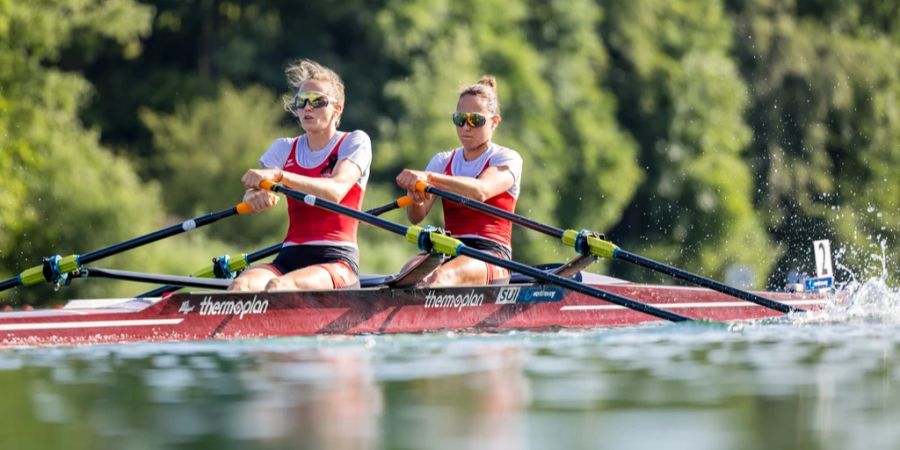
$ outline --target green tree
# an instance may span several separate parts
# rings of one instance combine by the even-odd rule
[[[647,177],[621,221],[612,232],[628,248],[674,265],[722,279],[732,268],[749,272],[754,286],[763,281],[778,253],[778,247],[770,241],[752,205],[752,177],[742,158],[751,134],[742,117],[748,100],[745,86],[728,54],[731,44],[731,26],[720,2],[658,1],[632,1],[611,0],[602,3],[608,12],[603,24],[602,33],[613,57],[610,84],[620,100],[619,118],[640,144],[640,164],[647,169]],[[641,276],[636,270],[623,270],[630,278]]]
[[[282,108],[281,99],[263,87],[257,86],[239,91],[225,83],[218,97],[211,99],[200,98],[187,105],[181,105],[171,114],[162,114],[147,110],[141,111],[141,118],[153,136],[154,150],[153,169],[163,187],[163,196],[170,212],[183,216],[195,216],[212,209],[219,209],[240,202],[245,190],[239,181],[247,169],[259,167],[258,160],[274,138],[297,135],[299,127],[292,130],[280,125],[286,114]],[[275,210],[235,219],[216,227],[215,236],[248,251],[253,247],[275,243],[283,238],[287,223],[283,201]]]
[[[91,87],[79,74],[62,70],[57,65],[69,42],[77,35],[80,41],[111,40],[131,49],[148,30],[151,9],[129,1],[110,1],[93,4],[76,1],[51,2],[0,2],[0,147],[3,153],[0,162],[5,174],[0,183],[3,211],[0,216],[0,276],[7,278],[40,261],[40,256],[84,252],[139,234],[164,221],[158,186],[141,182],[131,163],[99,145],[99,132],[83,127],[77,112],[92,92]],[[34,302],[46,300],[53,295],[45,288],[16,290],[6,298]],[[112,264],[136,265],[146,262],[138,252],[111,260]],[[68,295],[90,295],[103,289],[76,282],[76,289]],[[157,262],[151,268],[181,266],[171,263]],[[126,288],[116,284],[112,292],[123,292]]]
[[[898,29],[900,11],[895,2],[872,1],[858,2],[809,1],[805,2],[760,0],[732,5],[735,28],[735,53],[750,87],[752,102],[747,118],[755,132],[750,159],[757,185],[757,204],[774,236],[788,249],[773,277],[773,284],[781,279],[785,270],[798,269],[811,273],[810,240],[831,238],[836,248],[844,248],[840,261],[862,277],[883,275],[881,263],[872,264],[872,256],[881,256],[881,242],[894,249],[900,230],[900,218],[897,214],[900,195],[900,179],[892,173],[900,160],[900,114],[897,109],[900,92]],[[898,259],[892,250],[885,265],[896,280]]]

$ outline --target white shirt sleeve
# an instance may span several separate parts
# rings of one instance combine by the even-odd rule
[[[260,166],[268,169],[283,168],[289,156],[295,138],[284,137],[286,138],[279,138],[272,142],[269,147],[260,158],[259,161]]]
[[[338,151],[338,161],[346,159],[358,166],[362,175],[359,183],[365,189],[369,175],[372,158],[372,147],[370,138],[364,131],[356,130],[347,135]]]
[[[523,163],[521,156],[515,151],[504,147],[503,151],[499,152],[490,159],[489,166],[495,167],[506,166],[514,178],[517,184],[520,182]]]
[[[450,160],[453,151],[447,151],[445,152],[441,152],[433,156],[428,164],[424,170],[428,172],[443,173],[449,160]]]
[[[501,151],[491,157],[488,164],[493,167],[498,167],[505,166],[507,168],[514,178],[514,183],[508,191],[513,197],[518,197],[520,190],[521,176],[523,164],[522,158],[516,151],[504,147]]]

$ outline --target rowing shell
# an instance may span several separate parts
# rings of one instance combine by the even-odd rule
[[[510,284],[469,287],[392,289],[384,287],[327,291],[303,291],[272,293],[203,293],[177,294],[166,298],[86,300],[73,300],[60,309],[0,313],[0,346],[5,347],[118,343],[148,341],[189,341],[213,339],[263,338],[280,336],[389,333],[418,333],[451,330],[470,332],[493,332],[507,330],[552,330],[564,328],[620,327],[654,321],[653,317],[554,286],[538,284]],[[729,321],[781,316],[778,312],[713,291],[701,288],[638,284],[583,272],[583,281],[608,291],[691,317],[719,321]],[[827,296],[809,293],[795,294],[766,292],[761,294],[797,307],[812,309],[827,302]]]

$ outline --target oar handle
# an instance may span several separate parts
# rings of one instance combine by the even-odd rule
[[[403,196],[389,203],[382,206],[370,209],[365,212],[375,215],[380,215],[398,208],[404,208],[412,204],[412,199],[407,196]]]
[[[253,212],[253,208],[250,204],[245,202],[241,202],[235,206],[235,210],[237,214],[242,215],[247,214]]]

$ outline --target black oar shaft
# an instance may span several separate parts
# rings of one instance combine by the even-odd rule
[[[690,321],[690,318],[639,302],[566,278],[545,272],[539,269],[514,261],[503,259],[486,252],[480,251],[467,246],[463,246],[458,249],[459,254],[466,256],[519,273],[530,276],[536,279],[561,286],[586,295],[602,299],[602,300],[663,319],[675,322]]]
[[[19,285],[20,281],[19,277],[14,277],[0,282],[0,291],[6,290],[15,287]]]
[[[281,193],[308,204],[314,206],[347,216],[394,233],[396,234],[405,235],[407,231],[407,227],[372,215],[365,212],[346,207],[342,205],[323,199],[278,185],[270,182],[264,181],[260,187]]]
[[[780,302],[774,301],[758,295],[729,286],[711,279],[676,268],[627,251],[620,249],[614,252],[615,258],[623,260],[691,283],[714,290],[776,310],[785,313],[804,311],[803,310]]]
[[[368,214],[379,215],[392,210],[405,207],[413,202],[408,196],[403,196],[387,204],[367,210]],[[259,260],[279,252],[283,244],[279,243],[263,249],[252,252],[244,256],[245,267]],[[183,286],[173,285],[167,285],[152,290],[136,296],[140,298],[151,297],[158,297],[174,291],[180,290]]]
[[[564,233],[563,229],[551,226],[528,218],[458,194],[442,190],[421,182],[417,185],[417,189],[430,193],[462,205],[517,224],[524,227],[558,238],[562,238]]]
[[[135,238],[94,251],[83,254],[78,257],[79,264],[87,264],[100,259],[107,257],[166,238],[178,234],[206,225],[219,220],[239,213],[237,206],[227,209],[211,213]]]
[[[71,255],[61,258],[57,256],[47,259],[54,261],[55,267],[48,271],[49,265],[37,266],[27,269],[15,277],[4,281],[0,285],[0,291],[23,285],[30,285],[45,281],[59,280],[60,276],[76,270],[85,264],[141,246],[212,223],[221,219],[237,214],[245,214],[253,211],[248,203],[241,203],[233,207],[194,218],[176,225],[170,226],[154,232],[80,255]]]
[[[744,290],[737,289],[714,280],[625,251],[611,243],[605,242],[605,251],[600,255],[622,260],[704,287],[717,291],[772,309],[785,313],[794,312],[801,312],[804,310],[783,303],[771,300]],[[418,190],[430,193],[468,207],[542,233],[558,238],[563,238],[567,231],[547,225],[519,215],[466,197],[461,195],[436,188],[420,181],[416,186]]]
[[[488,253],[468,247],[460,242],[455,247],[457,253],[517,272],[597,298],[659,318],[676,322],[693,320],[692,319],[595,288],[578,282],[542,272],[538,269],[513,261],[502,259]],[[408,238],[411,228],[350,208],[266,181],[261,184],[262,188],[278,192],[317,207],[341,214],[349,216],[358,220]]]
[[[377,216],[382,214],[399,208],[403,208],[407,206],[412,203],[411,198],[407,196],[403,196],[395,200],[382,206],[370,209],[365,212],[372,214]]]

